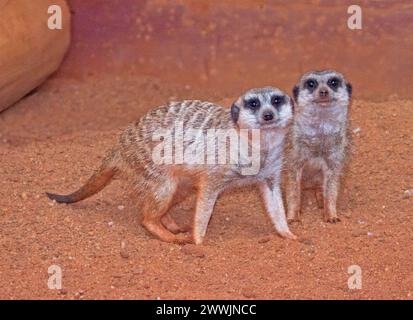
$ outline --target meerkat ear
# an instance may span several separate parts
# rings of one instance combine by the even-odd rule
[[[295,104],[294,99],[293,99],[290,97],[289,96],[290,102],[292,109],[293,115],[295,111]]]
[[[351,98],[352,94],[353,89],[351,83],[346,83],[346,88],[348,93]]]
[[[231,107],[231,117],[235,124],[236,123],[237,123],[239,116],[240,109],[234,102]]]
[[[296,102],[299,94],[299,88],[296,84],[296,86],[294,86],[293,91],[292,89],[294,99]]]

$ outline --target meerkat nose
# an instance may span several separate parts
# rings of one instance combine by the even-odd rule
[[[266,121],[270,121],[274,119],[274,114],[272,112],[268,111],[263,114],[263,119]]]
[[[323,88],[324,89],[320,89],[319,93],[320,97],[326,97],[330,94],[329,93],[327,89]]]

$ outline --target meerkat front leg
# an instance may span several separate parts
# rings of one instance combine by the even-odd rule
[[[296,171],[292,173],[289,179],[287,196],[288,200],[288,214],[287,218],[289,222],[300,221],[301,209],[301,185],[303,170],[303,166],[300,166]]]
[[[207,185],[202,185],[199,189],[196,204],[196,208],[194,220],[193,231],[194,244],[201,244],[206,233],[209,221],[213,212],[214,207],[218,196],[218,191],[213,189]]]
[[[279,186],[274,184],[273,182],[263,182],[260,186],[266,209],[276,230],[280,236],[286,238],[295,240],[297,238],[289,229],[286,218],[285,211]]]
[[[331,170],[326,170],[324,173],[323,189],[324,201],[324,218],[326,222],[333,223],[339,222],[341,220],[337,217],[336,206],[337,199],[339,184],[339,173]]]

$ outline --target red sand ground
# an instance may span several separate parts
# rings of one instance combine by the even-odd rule
[[[59,79],[51,80],[36,93],[1,115],[0,122],[1,145],[0,224],[0,298],[175,298],[411,298],[413,293],[412,253],[413,233],[412,198],[403,198],[404,191],[412,187],[412,138],[413,101],[396,100],[376,103],[354,100],[351,115],[353,126],[362,130],[354,135],[355,150],[341,195],[339,210],[342,222],[336,225],[324,223],[313,199],[309,196],[302,224],[292,226],[292,231],[300,237],[300,241],[287,241],[277,237],[264,211],[257,192],[246,189],[224,194],[218,201],[204,244],[196,248],[163,243],[152,238],[139,224],[139,211],[127,197],[121,183],[115,182],[98,195],[79,204],[58,206],[43,195],[45,191],[68,192],[78,187],[98,164],[105,150],[114,143],[120,130],[150,107],[165,102],[172,95],[181,98],[194,96],[219,100],[214,95],[204,91],[181,89],[152,78],[125,78],[108,78],[90,79],[84,82]],[[47,289],[48,267],[55,264],[63,268],[63,292]],[[347,286],[347,268],[354,264],[362,267],[363,290],[349,290]],[[193,208],[192,202],[174,210],[174,214],[181,222],[189,221]],[[126,242],[126,248],[121,253],[121,242]]]
[[[163,0],[150,1],[121,0],[135,6],[118,6],[116,2],[70,0],[75,13],[73,46],[61,71],[37,91],[0,115],[0,298],[114,299],[129,298],[157,299],[178,298],[374,298],[413,299],[412,247],[413,243],[413,197],[404,197],[404,191],[413,188],[413,158],[412,147],[413,108],[411,81],[413,39],[411,32],[413,11],[411,4],[399,0],[376,3],[365,1],[365,29],[359,33],[351,33],[345,28],[346,6],[338,1],[291,2],[288,8],[279,1],[260,1],[258,8],[246,0],[231,6],[227,0],[211,6],[207,1],[178,1],[190,5],[173,7]],[[352,127],[361,129],[354,136],[354,152],[340,196],[339,213],[343,221],[336,225],[324,223],[312,197],[307,197],[302,224],[290,227],[300,241],[286,241],[276,235],[264,211],[261,199],[256,191],[245,189],[225,193],[218,201],[204,244],[198,247],[167,244],[152,238],[139,224],[140,216],[123,185],[117,181],[96,196],[75,205],[57,205],[44,196],[44,191],[69,192],[80,186],[98,165],[106,149],[116,142],[118,133],[147,110],[171,99],[203,99],[215,101],[234,96],[253,86],[276,85],[288,92],[300,74],[308,69],[332,67],[345,72],[354,85],[355,99],[351,108]],[[63,291],[47,289],[48,267],[55,264],[61,266],[63,273]],[[362,269],[363,290],[349,290],[347,268],[358,264]],[[190,221],[194,204],[189,201],[174,210],[175,217],[182,222]]]

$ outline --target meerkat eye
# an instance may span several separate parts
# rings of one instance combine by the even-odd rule
[[[316,80],[312,79],[310,79],[305,82],[305,86],[309,89],[313,89],[317,87],[318,84]]]
[[[283,104],[285,100],[285,97],[283,96],[276,95],[271,98],[271,104],[275,107],[277,107]]]
[[[333,89],[337,89],[340,85],[340,79],[339,79],[335,77],[334,77],[330,79],[329,79],[327,83],[329,87],[330,86]]]
[[[259,100],[255,98],[255,99],[248,100],[247,102],[247,106],[252,109],[254,110],[259,108],[260,106],[260,102]]]

